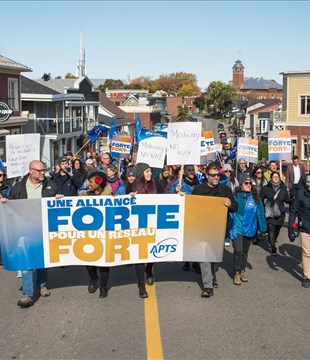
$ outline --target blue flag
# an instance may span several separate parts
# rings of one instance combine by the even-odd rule
[[[236,158],[237,150],[238,142],[238,138],[236,138],[235,142],[230,152],[230,153],[226,159],[225,162],[226,163],[230,160],[232,160]]]
[[[0,159],[0,170],[1,170],[5,171],[3,172],[6,173],[6,169],[4,165]]]
[[[141,122],[140,118],[138,114],[135,115],[136,124],[135,128],[136,132],[136,143],[139,143],[140,139],[140,134],[142,129]]]
[[[106,130],[106,127],[101,125],[98,125],[94,127],[94,128],[87,132],[88,135],[91,143],[97,142],[96,141],[100,136],[102,132]]]
[[[109,133],[108,135],[110,140],[112,140],[112,138],[114,135],[118,135],[116,129],[115,123],[114,121],[114,117],[111,121],[110,126]]]

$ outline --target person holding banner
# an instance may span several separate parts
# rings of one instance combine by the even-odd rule
[[[223,197],[223,206],[227,207],[229,212],[236,212],[238,208],[238,205],[235,200],[232,192],[229,187],[219,183],[220,175],[218,166],[214,163],[210,163],[206,170],[206,179],[208,180],[201,184],[196,186],[193,190],[192,195],[212,196],[217,197]],[[209,262],[200,262],[202,280],[203,284],[203,290],[200,297],[207,298],[214,295],[213,291],[215,276],[216,269],[218,264]],[[228,220],[227,225],[226,233],[228,233]],[[224,238],[223,243],[224,245]]]
[[[42,162],[38,160],[32,160],[29,165],[29,173],[18,183],[13,186],[9,199],[35,199],[45,197],[54,197],[59,198],[63,196],[58,193],[57,185],[51,180],[45,177],[45,172],[46,170]],[[27,308],[35,304],[33,299],[34,293],[34,270],[22,270],[22,288],[24,297],[18,301],[17,305],[23,308]],[[37,276],[36,281],[40,296],[45,297],[50,296],[50,293],[46,286],[47,278],[47,269],[36,269]]]
[[[135,170],[134,166],[131,165],[127,167],[125,177],[125,182],[122,182],[116,191],[116,195],[121,195],[130,194],[132,191],[132,185],[135,180],[136,177]]]
[[[93,171],[88,176],[88,190],[83,190],[80,192],[80,196],[106,196],[112,194],[112,190],[111,186],[107,182],[107,177],[103,172],[99,171]],[[88,290],[89,294],[95,293],[97,289],[97,284],[98,278],[97,269],[99,268],[99,298],[106,298],[108,295],[108,290],[107,288],[109,276],[109,267],[99,267],[93,266],[87,265],[86,269],[90,279]]]
[[[233,241],[234,254],[233,255],[233,262],[235,274],[232,282],[236,285],[241,285],[242,282],[248,282],[248,278],[246,277],[245,270],[249,249],[253,239],[259,229],[265,237],[267,228],[264,212],[264,208],[255,187],[254,187],[249,174],[244,173],[239,176],[240,186],[236,189],[235,194],[236,200],[238,204],[238,209],[235,216],[235,225],[234,223],[236,237]]]
[[[285,185],[281,180],[278,172],[275,171],[271,173],[270,180],[268,184],[262,188],[260,195],[261,199],[265,206],[265,214],[267,221],[267,225],[269,237],[269,244],[272,256],[277,256],[277,249],[275,245],[281,229],[284,223],[286,210],[284,203],[291,204],[291,199]]]
[[[124,182],[119,178],[118,170],[117,167],[113,165],[109,165],[107,168],[106,174],[108,183],[109,183],[112,189],[112,195],[115,195],[117,192],[118,187]]]
[[[152,171],[149,165],[145,163],[136,163],[136,178],[132,185],[132,190],[131,195],[142,194],[155,194],[157,193],[155,181],[152,178]],[[139,290],[141,294],[140,297],[146,297],[148,296],[144,286],[144,272],[141,272],[142,267],[137,264],[136,267],[136,271],[138,279],[139,286]],[[151,287],[154,283],[154,263],[147,263],[145,267],[146,283]]]

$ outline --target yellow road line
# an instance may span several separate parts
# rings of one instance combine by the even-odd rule
[[[147,354],[147,360],[157,360],[164,359],[163,355],[161,339],[158,311],[157,301],[156,294],[156,289],[155,284],[152,286],[148,286],[147,290],[149,297],[145,299],[144,303],[145,317],[146,340]]]

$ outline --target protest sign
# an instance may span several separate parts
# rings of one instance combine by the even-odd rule
[[[195,123],[191,122],[177,122],[173,123],[168,123],[168,134],[167,138],[168,142],[167,147],[167,165],[184,165],[188,164],[199,165],[200,163],[201,139],[201,123],[199,122]]]
[[[283,131],[269,131],[268,134],[268,142],[269,160],[290,160],[292,155],[292,148],[291,133],[288,129]]]
[[[237,149],[237,159],[244,159],[246,162],[251,163],[257,163],[258,159],[258,140],[254,139],[244,138],[240,137],[238,140]]]
[[[134,197],[124,195],[115,197],[109,196],[67,197],[60,199],[48,198],[27,200],[12,200],[0,205],[0,235],[4,268],[11,271],[72,265],[114,266],[128,264],[169,261],[202,261],[221,262],[223,254],[223,243],[226,229],[227,209],[223,204],[223,198],[199,196],[159,195],[138,195]],[[214,227],[214,218],[218,226]]]
[[[162,168],[164,165],[167,147],[167,134],[163,132],[141,129],[139,137],[139,142],[137,158],[137,163],[143,162],[148,164],[149,166],[158,168]]]
[[[203,134],[204,135],[201,139],[201,153],[200,164],[203,165],[207,164],[210,161],[215,160],[217,156],[216,151],[216,145],[214,140],[214,136],[212,131],[204,131]]]
[[[29,171],[29,163],[34,160],[40,160],[40,134],[21,134],[17,135],[6,135],[6,152],[7,174],[8,178],[18,177],[26,175]]]
[[[115,135],[112,137],[111,148],[111,156],[115,158],[127,158],[129,157],[131,153],[132,141],[131,137],[127,135]]]

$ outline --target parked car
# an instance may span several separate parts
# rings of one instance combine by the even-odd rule
[[[219,133],[219,137],[222,139],[223,138],[227,138],[227,134],[224,132],[220,134]]]
[[[224,125],[221,123],[218,124],[218,129],[224,129]]]

